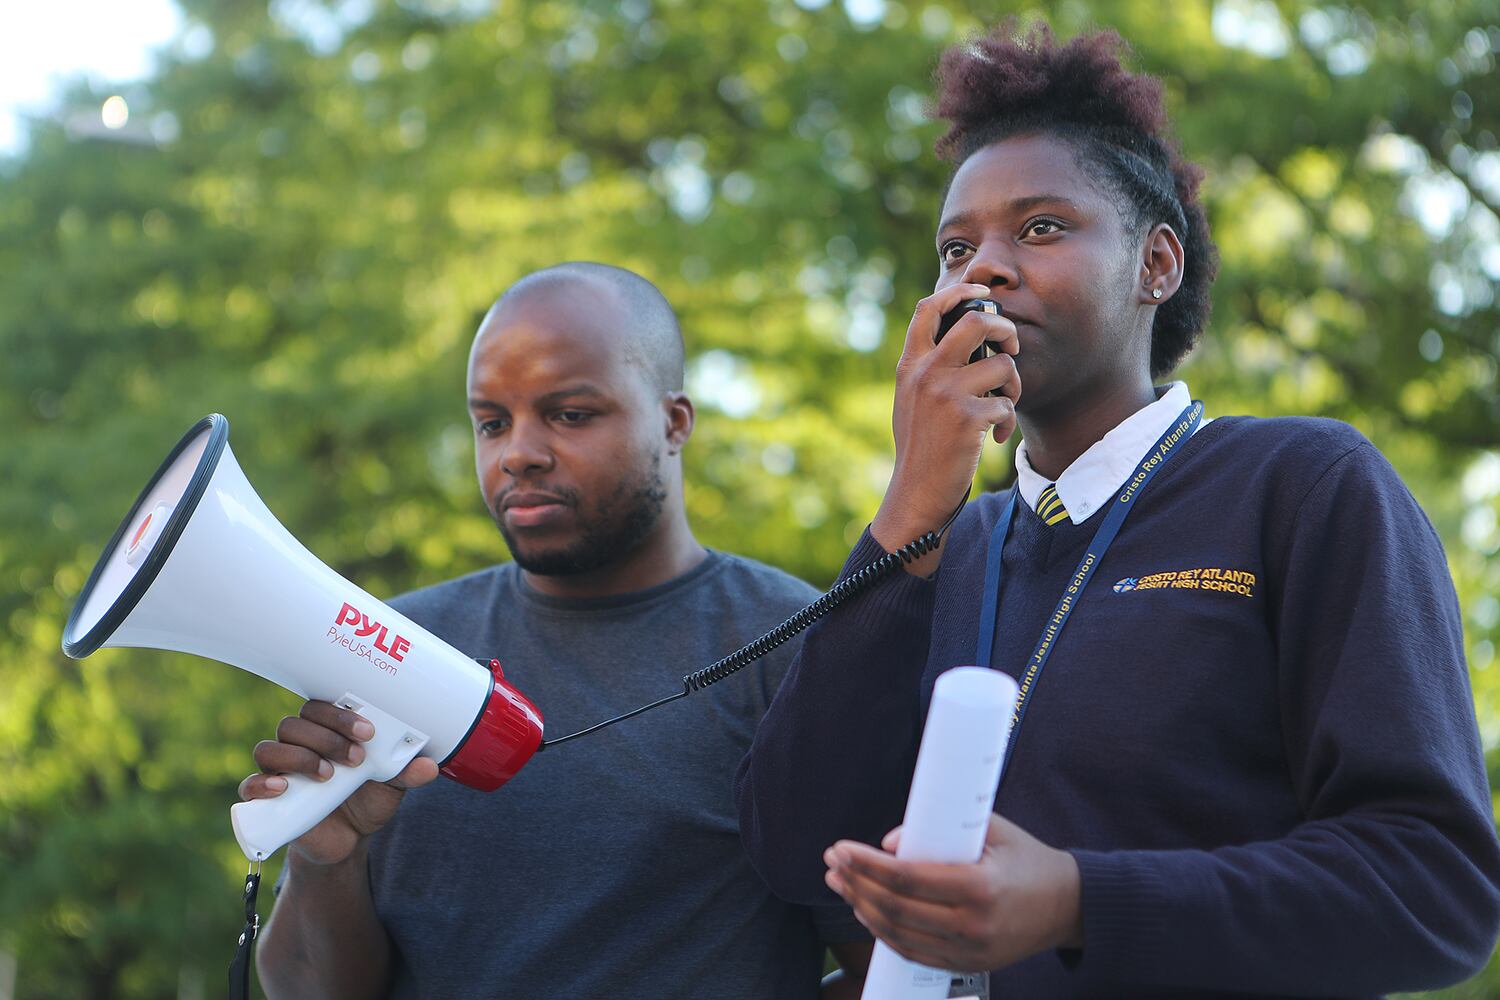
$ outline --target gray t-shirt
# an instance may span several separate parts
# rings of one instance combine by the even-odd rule
[[[490,795],[441,779],[407,795],[395,820],[372,840],[370,871],[376,908],[399,953],[393,996],[434,998],[730,998],[792,1000],[817,996],[824,943],[867,938],[847,910],[808,910],[775,899],[751,867],[740,845],[732,777],[790,661],[794,641],[731,678],[650,713],[537,754],[511,782]],[[681,690],[681,678],[766,631],[817,596],[812,588],[778,570],[715,551],[689,573],[649,590],[604,599],[564,600],[538,594],[510,563],[403,596],[391,604],[469,656],[500,658],[506,675],[542,712],[548,737],[557,737]]]

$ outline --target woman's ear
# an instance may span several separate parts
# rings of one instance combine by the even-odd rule
[[[1140,275],[1139,301],[1146,304],[1162,304],[1172,297],[1180,286],[1183,278],[1184,249],[1175,231],[1167,224],[1161,223],[1154,226],[1148,234],[1143,247]]]
[[[674,455],[679,454],[691,436],[695,422],[695,408],[689,397],[684,392],[669,392],[663,398],[663,411],[666,418],[666,433],[668,444],[668,453]]]

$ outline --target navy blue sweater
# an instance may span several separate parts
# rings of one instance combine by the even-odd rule
[[[1081,872],[1085,947],[1078,962],[1045,953],[994,974],[996,995],[1026,998],[1260,994],[1354,997],[1428,988],[1462,979],[1483,965],[1500,931],[1500,858],[1466,670],[1457,603],[1437,534],[1389,464],[1354,429],[1330,420],[1226,417],[1201,429],[1147,487],[1075,611],[1034,691],[995,808],[1046,843],[1073,852]],[[827,902],[820,852],[839,837],[874,843],[901,820],[927,702],[938,673],[974,661],[986,542],[1003,505],[1004,494],[980,496],[955,522],[937,576],[887,581],[811,628],[738,774],[741,830],[751,857],[776,892],[796,902]],[[1017,676],[1101,518],[1049,527],[1021,503],[1003,555],[1005,575],[992,666]],[[882,550],[867,533],[850,556],[846,573],[870,563]]]

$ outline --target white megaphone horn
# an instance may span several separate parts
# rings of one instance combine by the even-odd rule
[[[249,860],[263,859],[322,820],[367,780],[388,781],[419,753],[437,760],[444,775],[471,787],[491,792],[517,773],[541,744],[543,719],[534,706],[504,679],[495,660],[488,670],[325,566],[280,524],[253,490],[228,447],[228,420],[215,413],[200,421],[184,435],[149,481],[94,567],[63,631],[63,650],[78,659],[102,647],[146,647],[192,653],[238,666],[307,698],[329,701],[358,712],[377,729],[358,766],[338,765],[326,782],[292,774],[281,796],[235,804],[230,810],[235,837]]]

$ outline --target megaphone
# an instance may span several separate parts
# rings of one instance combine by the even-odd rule
[[[247,859],[262,860],[324,819],[366,781],[392,779],[419,753],[438,761],[442,774],[468,786],[491,792],[516,774],[541,744],[544,721],[533,704],[504,680],[497,660],[485,668],[347,580],[319,561],[280,524],[253,490],[229,448],[227,418],[214,413],[195,424],[174,447],[139,496],[97,562],[67,621],[62,643],[65,654],[80,659],[103,647],[142,647],[186,652],[221,661],[259,675],[307,699],[326,700],[359,713],[376,727],[360,765],[335,765],[333,778],[323,781],[292,774],[281,796],[232,805],[232,829]]]

